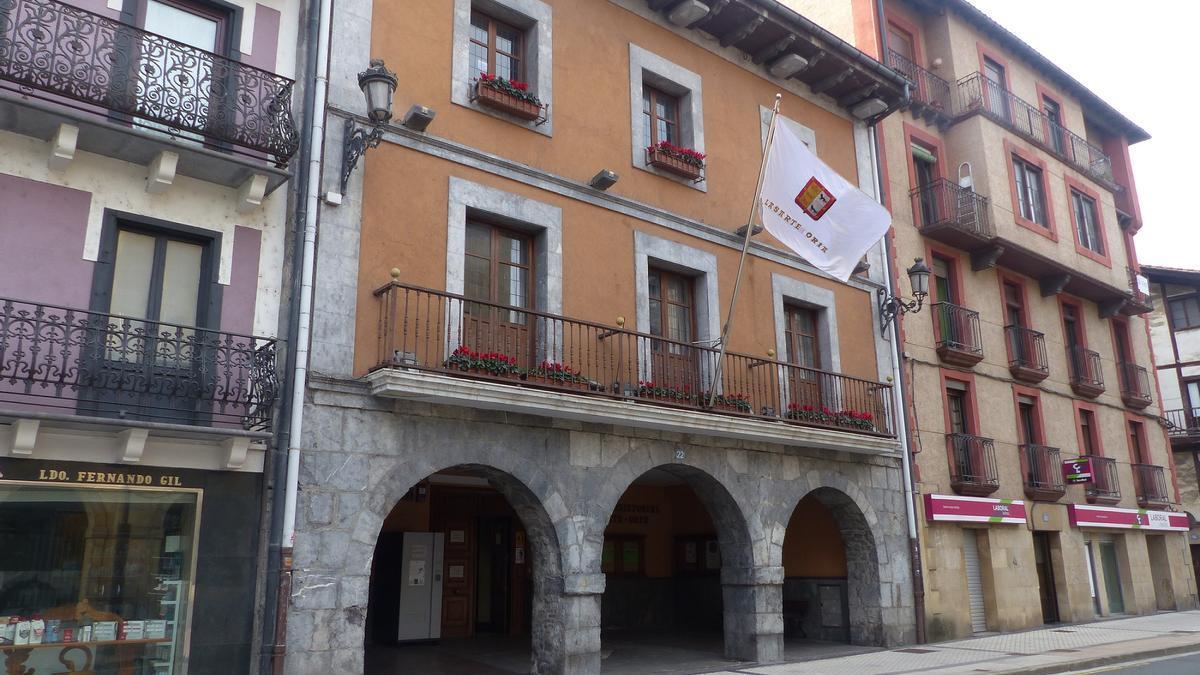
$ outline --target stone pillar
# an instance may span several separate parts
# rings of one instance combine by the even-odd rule
[[[780,661],[783,657],[783,631],[782,608],[784,569],[780,567],[722,568],[721,575],[724,615],[725,656],[730,659],[763,663]]]
[[[597,675],[601,669],[601,602],[606,580],[604,574],[573,574],[564,576],[564,590],[562,598],[563,620],[563,675]]]

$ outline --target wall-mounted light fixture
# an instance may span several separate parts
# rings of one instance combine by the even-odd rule
[[[615,172],[607,169],[602,169],[590,179],[589,184],[592,188],[603,191],[611,187],[618,181],[619,177]]]
[[[667,18],[669,22],[677,26],[686,27],[707,16],[710,12],[710,7],[706,4],[697,0],[684,0],[670,10],[667,14]]]
[[[931,272],[924,262],[922,258],[918,257],[907,271],[914,299],[906,302],[901,298],[891,294],[885,289],[879,289],[880,304],[879,308],[880,316],[881,334],[885,334],[888,326],[894,322],[897,316],[911,312],[915,313],[919,312],[928,293]]]
[[[414,131],[423,132],[433,120],[436,114],[435,110],[426,106],[420,105],[412,105],[401,120],[402,125]]]
[[[367,149],[378,146],[383,136],[384,126],[392,117],[393,96],[398,82],[395,74],[386,68],[382,59],[372,59],[368,69],[358,74],[358,81],[367,103],[368,117],[374,125],[370,131],[358,127],[352,118],[347,119],[345,125],[343,157],[340,187],[343,194],[350,176],[358,161]]]

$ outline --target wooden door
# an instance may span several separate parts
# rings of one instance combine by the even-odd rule
[[[530,238],[525,235],[482,223],[468,222],[466,232],[464,296],[477,302],[464,303],[462,314],[463,328],[461,340],[464,346],[479,352],[495,352],[510,357],[521,367],[536,366],[532,326],[536,318],[520,309],[533,307],[531,278],[533,273]],[[505,309],[494,305],[498,305],[516,309]]]
[[[1003,66],[985,57],[984,62],[984,96],[988,110],[994,115],[1005,121],[1010,120],[1010,114],[1008,104],[1006,71]]]
[[[1055,623],[1059,621],[1058,602],[1052,560],[1052,547],[1050,536],[1047,532],[1034,532],[1033,537],[1036,569],[1039,583],[1039,590],[1044,624]]]
[[[475,530],[473,518],[455,515],[443,519],[441,530],[444,534],[444,557],[441,637],[467,637],[473,634],[473,627],[475,567]]]
[[[691,346],[695,338],[694,299],[694,280],[677,273],[659,269],[650,269],[648,279],[650,326],[650,334],[673,341],[652,341],[652,379],[657,386],[698,395],[704,393],[699,374],[699,351]]]
[[[827,405],[823,398],[823,390],[820,373],[805,368],[821,369],[817,311],[809,308],[792,305],[785,305],[785,323],[786,361],[803,368],[788,368],[788,381],[789,403],[818,410]]]

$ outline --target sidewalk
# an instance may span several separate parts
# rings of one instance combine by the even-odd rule
[[[875,675],[909,673],[1057,673],[1161,656],[1200,650],[1200,611],[1194,610],[1059,626],[1021,632],[983,636],[969,639],[881,651],[845,657],[723,671],[722,675],[755,673],[764,675],[817,674]]]

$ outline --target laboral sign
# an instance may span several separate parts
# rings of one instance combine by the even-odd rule
[[[1187,531],[1189,527],[1187,513],[1151,511],[1140,509],[1128,509],[1070,504],[1068,508],[1070,523],[1076,527],[1161,530],[1170,531]]]
[[[1009,524],[1022,524],[1027,521],[1025,502],[1017,500],[998,499],[944,495],[925,494],[925,511],[927,519],[934,522],[971,522]]]

